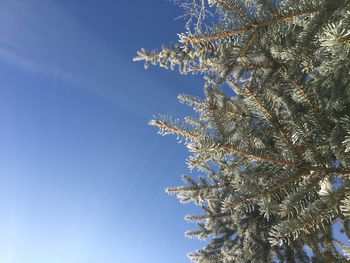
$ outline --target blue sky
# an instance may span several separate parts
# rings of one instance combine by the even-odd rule
[[[2,0],[0,4],[0,211],[0,263],[38,263],[163,262],[172,263],[187,262],[186,253],[204,245],[194,240],[184,238],[184,232],[196,226],[184,221],[183,217],[194,208],[189,205],[180,205],[175,197],[168,197],[164,191],[167,186],[181,185],[180,175],[188,172],[185,162],[187,152],[184,146],[176,143],[176,137],[158,137],[155,129],[146,124],[153,115],[159,113],[182,117],[192,113],[191,109],[178,103],[176,98],[179,93],[202,95],[202,81],[200,76],[182,76],[177,73],[154,68],[145,71],[142,64],[131,62],[140,47],[151,49],[177,40],[176,34],[182,31],[185,22],[173,19],[181,14],[181,10],[165,0],[122,2],[111,0]]]

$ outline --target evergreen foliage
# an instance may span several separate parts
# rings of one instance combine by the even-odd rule
[[[185,186],[167,188],[168,193],[177,195],[181,202],[194,202],[203,208],[202,215],[188,215],[186,219],[198,222],[198,229],[187,232],[187,236],[210,240],[207,246],[188,255],[193,262],[346,262],[346,255],[338,247],[350,252],[348,247],[336,240],[332,228],[335,221],[341,222],[345,234],[350,234],[350,121],[350,0],[341,0],[193,0],[193,16],[197,21],[188,24],[185,33],[179,35],[179,43],[150,53],[142,48],[135,60],[144,60],[146,69],[150,63],[169,69],[179,68],[181,73],[205,73],[205,100],[186,95],[179,95],[180,101],[193,107],[199,118],[187,117],[183,123],[161,116],[149,123],[159,128],[160,134],[174,134],[182,138],[191,153],[188,163],[190,169],[196,168],[201,174],[198,178],[184,177]],[[211,26],[207,25],[203,15],[216,12],[210,19]],[[187,8],[192,2],[185,2]],[[229,87],[231,93],[224,90]]]

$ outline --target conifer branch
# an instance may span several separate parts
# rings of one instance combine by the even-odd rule
[[[225,185],[217,184],[213,185],[203,186],[200,185],[194,186],[188,186],[172,187],[168,187],[166,190],[167,193],[172,193],[189,192],[193,192],[202,190],[206,190],[219,189],[225,187]]]
[[[278,159],[260,154],[243,150],[235,146],[228,144],[223,145],[223,146],[227,151],[235,153],[247,158],[264,162],[274,164],[280,165],[284,167],[293,168],[303,168],[307,170],[311,170],[319,172],[330,173],[336,173],[345,175],[346,174],[350,174],[350,170],[340,167],[339,168],[333,167],[326,167],[314,165],[304,162],[297,162]]]
[[[277,164],[283,166],[294,168],[300,167],[301,163],[299,162],[295,162],[277,159],[271,157],[256,153],[243,150],[238,148],[238,147],[228,144],[222,146],[226,149],[226,151],[235,153],[246,158],[257,160],[273,164]]]
[[[209,42],[213,40],[223,39],[225,38],[232,37],[239,34],[244,33],[248,31],[253,30],[253,26],[245,26],[247,27],[242,27],[234,30],[232,31],[225,31],[220,33],[207,36],[199,37],[182,37],[181,42],[182,42],[187,45],[192,44],[203,42]]]
[[[215,68],[216,66],[203,65],[201,66],[193,66],[188,68],[187,72],[214,72],[218,71]],[[261,63],[240,65],[241,68],[242,66],[242,70],[247,70],[266,69],[270,69],[271,67],[272,66],[264,62]],[[239,57],[242,57],[247,54],[253,43],[253,40],[250,45],[245,47],[245,51],[242,51]],[[219,64],[218,63],[217,68],[223,67],[225,65],[221,65]]]
[[[289,161],[280,159],[276,159],[272,157],[256,153],[243,150],[233,145],[229,144],[223,144],[222,146],[226,151],[235,153],[246,158],[253,159],[268,163],[280,165],[285,167],[294,168],[302,168],[315,171],[328,173],[331,172],[342,174],[350,174],[350,170],[345,169],[341,167],[337,168],[333,167],[326,167],[314,165],[308,163],[300,162]],[[194,141],[198,141],[198,135],[192,133],[184,129],[182,129],[174,125],[172,125],[165,121],[155,120],[151,120],[149,124],[157,127],[163,132],[171,133],[176,134],[190,140]]]
[[[321,114],[321,113],[315,104],[313,99],[310,96],[307,91],[305,87],[301,84],[294,78],[289,74],[288,73],[286,69],[284,69],[286,73],[282,74],[286,79],[292,83],[295,88],[299,91],[304,98],[307,103],[310,107],[310,110],[317,115],[317,117],[323,121],[324,123],[329,124],[331,123],[328,118],[327,118]]]
[[[283,206],[279,212],[279,213],[282,218],[287,217],[288,221],[292,216],[293,218],[293,212],[297,213],[297,207],[298,207],[300,211],[303,208],[305,208],[307,202],[306,200],[310,201],[310,198],[313,197],[315,198],[317,195],[317,191],[315,190],[315,186],[317,186],[317,182],[315,182],[315,183],[309,186],[309,192],[305,193],[298,199],[293,199],[293,202],[288,203],[284,208]]]
[[[225,31],[221,33],[206,36],[200,37],[182,37],[181,42],[182,42],[187,45],[202,42],[207,42],[215,40],[222,39],[229,37],[232,37],[239,34],[256,29],[258,29],[269,26],[274,24],[283,23],[296,18],[311,14],[320,12],[326,10],[325,6],[321,5],[321,6],[304,10],[303,11],[292,14],[282,17],[265,21],[259,24],[254,24],[243,27],[238,28],[232,31]]]
[[[268,188],[253,196],[240,199],[228,204],[223,205],[224,210],[229,209],[233,209],[233,208],[243,204],[249,203],[253,200],[256,200],[260,198],[264,197],[268,195],[272,195],[273,193],[286,187],[293,184],[297,183],[297,181],[306,177],[309,177],[314,175],[309,173],[311,172],[307,170],[296,174],[291,176],[284,180],[279,183],[277,183],[273,186]]]
[[[254,93],[253,89],[249,86],[245,85],[246,86],[243,86],[246,91],[246,94],[250,96],[258,105],[260,109],[267,118],[268,120],[272,122],[273,121],[276,119],[273,113],[271,113],[269,109],[264,104]]]
[[[228,1],[226,0],[215,0],[218,4],[235,14],[239,15],[242,19],[246,19],[251,22],[252,22],[252,20],[248,15]]]
[[[307,234],[309,234],[319,228],[325,224],[329,225],[334,217],[340,213],[339,208],[337,202],[334,200],[340,197],[333,197],[327,202],[320,199],[313,203],[313,206],[304,210],[299,217],[289,220],[288,227],[284,222],[277,225],[274,228],[271,232],[271,236],[269,239],[272,245],[276,245],[281,242],[285,241],[289,242],[289,238],[292,236],[295,238],[299,236],[300,232],[302,231]],[[342,195],[342,189],[337,194],[338,196]]]
[[[330,126],[331,122],[326,116],[325,116],[321,113],[317,106],[315,105],[314,100],[309,94],[306,88],[290,74],[288,72],[286,67],[275,59],[274,58],[265,48],[263,51],[271,62],[282,70],[281,73],[282,77],[292,84],[302,96],[310,108],[311,111],[324,123]]]
[[[283,129],[281,124],[278,119],[268,108],[254,93],[253,89],[249,86],[244,86],[245,90],[246,90],[248,95],[256,101],[261,110],[275,128],[276,130],[285,142],[290,148],[293,152],[295,156],[299,156],[297,149],[296,149],[288,135]]]
[[[223,213],[210,214],[198,215],[188,215],[184,218],[188,221],[197,221],[206,219],[215,218],[229,217],[231,214],[230,212],[227,212]]]
[[[198,137],[185,129],[182,129],[165,121],[157,120],[152,120],[149,122],[149,126],[150,125],[158,127],[161,133],[165,133],[163,132],[175,134],[190,140],[194,140]]]
[[[186,94],[180,94],[178,97],[178,98],[180,102],[191,106],[198,107],[205,105],[205,101],[203,101],[197,98],[190,96],[184,95]]]
[[[243,48],[239,56],[241,58],[245,56],[249,51],[253,45],[256,38],[256,30],[254,30],[251,37],[250,38],[248,42]]]
[[[211,71],[211,67],[209,66],[203,66],[205,65],[196,67],[195,66],[191,67],[188,68],[188,72],[200,72]]]

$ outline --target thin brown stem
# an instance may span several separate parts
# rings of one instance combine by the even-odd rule
[[[190,140],[194,140],[198,137],[196,135],[184,129],[182,129],[174,125],[172,125],[168,123],[165,121],[155,120],[151,120],[149,123],[149,125],[155,126],[159,128],[161,132],[166,131],[164,132],[176,134]]]
[[[253,31],[255,32],[253,32],[251,37],[248,42],[244,47],[241,52],[239,56],[241,58],[245,56],[253,45],[256,38],[256,30]]]
[[[251,30],[261,28],[275,24],[282,23],[284,23],[295,18],[315,13],[320,12],[326,9],[325,6],[319,6],[319,7],[307,9],[303,11],[282,17],[265,21],[259,24],[253,24],[246,26],[238,28],[232,31],[225,31],[221,33],[206,36],[200,37],[193,37],[183,38],[182,41],[186,44],[192,44],[202,42],[208,42],[212,40],[222,39],[227,37],[231,37]]]
[[[297,162],[278,159],[260,154],[247,151],[239,149],[238,147],[231,145],[227,144],[223,146],[228,152],[232,152],[240,155],[247,158],[269,163],[274,164],[280,165],[289,168],[298,168],[298,167],[306,169],[306,170],[319,172],[332,173],[349,174],[350,170],[345,169],[343,168],[325,167],[321,166],[313,165],[309,163]]]
[[[306,88],[287,72],[285,68],[285,72],[286,73],[282,74],[285,78],[286,79],[292,83],[295,88],[299,91],[304,98],[307,103],[310,107],[310,110],[317,115],[317,117],[323,121],[325,123],[330,124],[331,122],[324,116],[321,113],[315,104],[313,99],[311,98],[306,89]]]
[[[333,173],[346,174],[350,174],[350,170],[342,168],[326,167],[321,166],[313,165],[309,163],[290,161],[278,159],[268,156],[263,155],[261,154],[243,150],[233,145],[229,144],[218,144],[218,147],[222,147],[228,152],[232,152],[244,157],[247,158],[269,163],[273,164],[280,165],[287,168],[303,168],[310,171],[312,170],[318,172]],[[156,120],[152,120],[149,124],[157,127],[161,130],[163,130],[167,132],[176,134],[190,140],[194,141],[198,141],[199,135],[195,134],[163,121]]]
[[[264,114],[269,120],[271,124],[275,127],[276,131],[280,134],[281,137],[285,142],[292,150],[295,155],[297,156],[299,155],[288,135],[284,130],[281,125],[274,113],[271,112],[268,108],[254,93],[252,88],[248,86],[244,87],[248,95],[255,100],[261,110]]]

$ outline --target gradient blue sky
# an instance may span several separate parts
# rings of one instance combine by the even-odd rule
[[[184,146],[177,144],[175,137],[161,137],[156,134],[156,129],[146,124],[153,114],[164,113],[179,117],[192,113],[191,109],[178,103],[176,98],[179,93],[202,94],[201,76],[182,76],[177,73],[154,68],[144,71],[142,63],[132,63],[132,58],[140,47],[151,49],[178,39],[176,34],[182,31],[185,22],[173,19],[181,14],[181,10],[165,0],[144,1],[84,0],[2,0],[0,4],[0,244],[0,263],[100,263],[119,262],[134,263],[145,262],[158,263],[187,262],[186,253],[204,245],[194,240],[187,240],[183,232],[196,226],[184,221],[183,217],[193,209],[190,205],[181,205],[175,197],[167,197],[164,188],[181,184],[180,174],[188,172],[185,163],[187,152]]]

